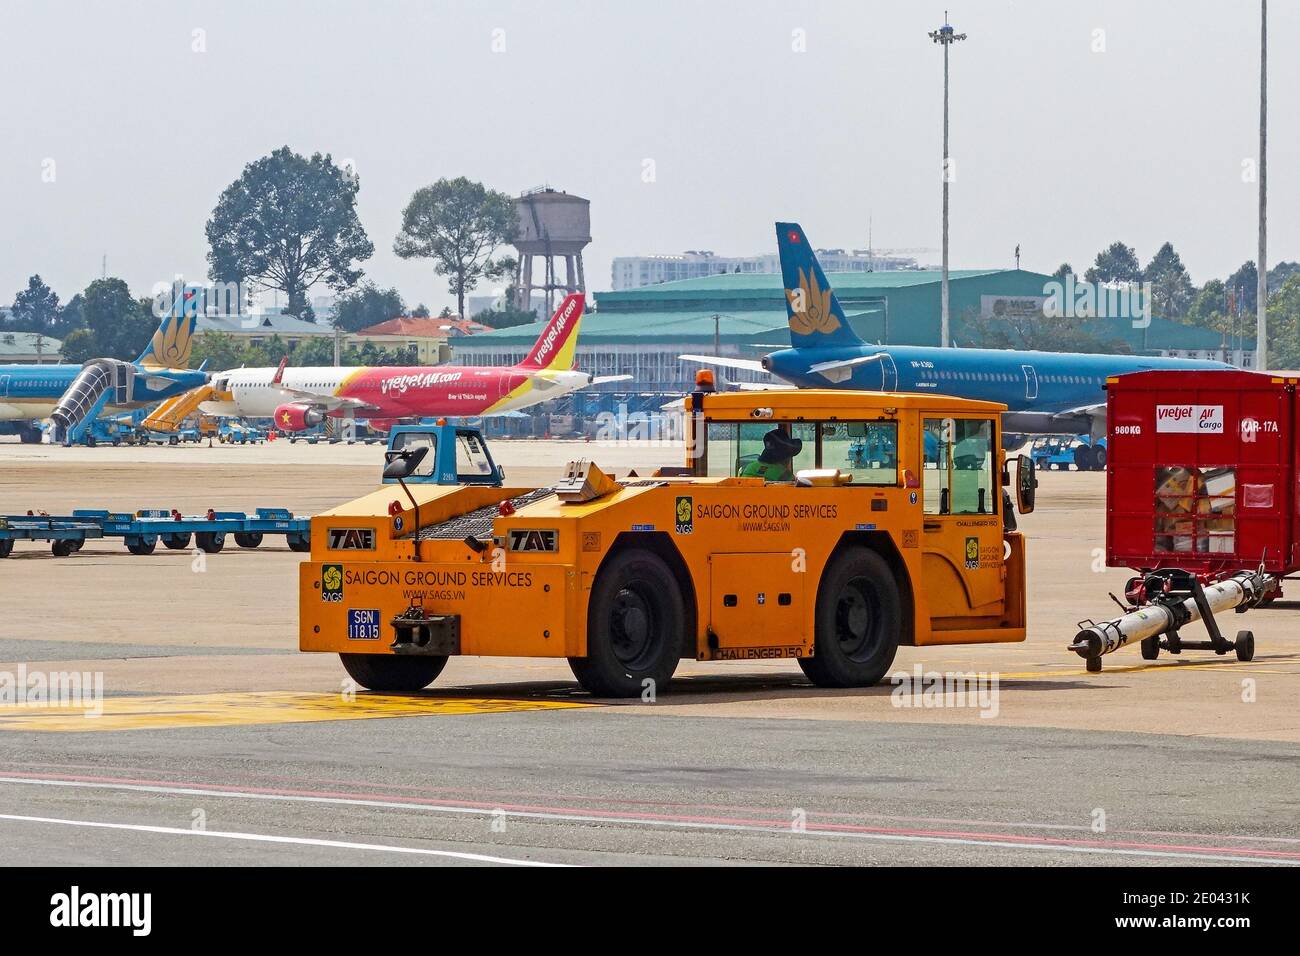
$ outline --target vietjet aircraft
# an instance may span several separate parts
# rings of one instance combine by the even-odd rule
[[[318,425],[325,417],[369,419],[370,426],[385,429],[398,420],[431,416],[478,417],[522,409],[593,384],[630,378],[626,376],[599,377],[572,368],[585,301],[583,293],[568,295],[546,325],[525,360],[512,367],[443,366],[387,367],[314,367],[244,368],[216,374],[211,384],[217,397],[200,405],[202,411],[211,415],[273,418],[277,430],[298,431]]]

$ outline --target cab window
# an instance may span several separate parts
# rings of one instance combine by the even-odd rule
[[[762,477],[769,481],[793,481],[795,472],[815,467],[816,453],[816,429],[812,423],[776,423],[768,421],[739,423],[708,423],[707,472],[709,476],[732,477],[743,476]]]
[[[458,432],[456,436],[456,454],[457,474],[461,476],[487,476],[492,474],[492,466],[485,448],[477,432]]]
[[[429,477],[435,475],[436,459],[436,445],[432,434],[428,433],[408,432],[402,432],[393,437],[390,448],[395,451],[402,451],[411,450],[418,447],[424,447],[429,450],[419,465],[412,473],[412,477]]]
[[[991,419],[924,419],[923,440],[923,473],[924,511],[928,514],[991,514],[997,512],[994,480],[996,453],[993,442],[995,430]]]
[[[853,474],[853,484],[896,485],[898,481],[898,446],[897,423],[892,421],[883,422],[832,422],[820,424],[821,444],[821,468],[834,468]]]

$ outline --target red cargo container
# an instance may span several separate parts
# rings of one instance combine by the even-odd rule
[[[1286,577],[1300,569],[1297,469],[1297,378],[1250,372],[1209,370],[1205,371],[1149,371],[1108,378],[1107,564],[1141,570],[1176,567],[1215,576],[1257,566],[1263,557],[1267,571]]]

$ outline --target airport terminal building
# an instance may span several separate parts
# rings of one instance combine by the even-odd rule
[[[753,360],[790,344],[781,275],[732,273],[594,294],[596,309],[585,316],[577,349],[577,367],[601,375],[631,374],[631,381],[600,385],[594,407],[609,407],[615,394],[630,407],[654,407],[690,389],[698,364],[677,358],[683,352]],[[940,272],[933,270],[833,273],[827,275],[853,328],[864,341],[881,344],[938,346],[940,337]],[[968,333],[962,318],[979,316],[985,324],[1025,311],[1041,313],[1050,276],[1025,270],[951,270],[950,303],[954,341],[959,347]],[[1227,348],[1220,333],[1153,317],[1148,328],[1137,327],[1129,317],[1091,320],[1087,327],[1105,340],[1123,342],[1127,351],[1188,358],[1225,360],[1249,368],[1254,341],[1246,340],[1236,349]],[[468,365],[514,364],[525,356],[545,324],[541,322],[451,339],[455,363]],[[771,382],[773,378],[762,373],[727,369],[724,377],[733,382]],[[581,393],[574,410],[585,411],[593,407],[592,393]]]

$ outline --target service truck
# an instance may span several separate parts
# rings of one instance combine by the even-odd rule
[[[352,679],[374,690],[409,691],[429,685],[453,655],[566,658],[581,685],[597,696],[624,697],[664,690],[681,659],[741,661],[793,659],[818,686],[847,687],[875,684],[885,675],[899,646],[1021,642],[1026,635],[1025,548],[1005,486],[1014,486],[1020,512],[1032,511],[1036,482],[1032,459],[1019,457],[1012,478],[1000,438],[1002,404],[932,395],[834,390],[711,392],[706,375],[684,401],[685,465],[617,479],[590,462],[571,462],[561,482],[545,486],[406,484],[427,452],[392,456],[385,473],[401,480],[312,518],[310,559],[300,566],[300,649],[338,654]]]

